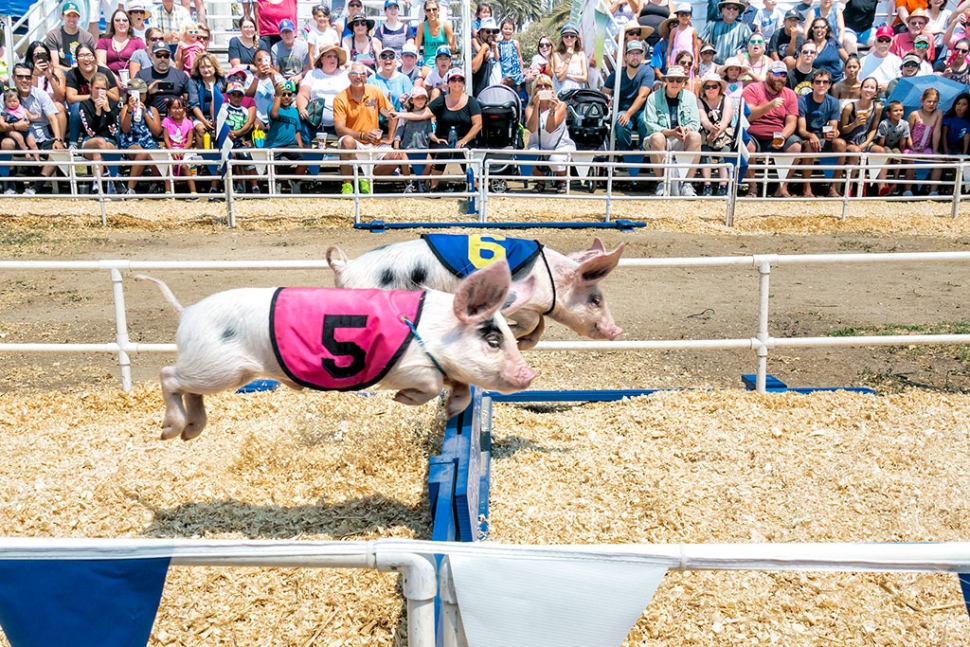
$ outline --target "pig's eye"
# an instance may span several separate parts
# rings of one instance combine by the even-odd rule
[[[591,295],[589,299],[589,304],[594,307],[599,308],[602,304],[602,298],[598,295]]]
[[[502,339],[501,335],[494,333],[490,333],[485,336],[485,341],[489,346],[490,348],[497,349],[501,348],[502,343]]]

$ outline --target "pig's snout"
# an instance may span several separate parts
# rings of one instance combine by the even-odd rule
[[[522,365],[502,375],[504,380],[508,385],[510,391],[522,390],[528,388],[532,381],[537,376],[537,372],[532,369],[524,363]]]
[[[592,331],[589,336],[593,339],[606,340],[614,341],[623,332],[622,328],[614,324],[607,326],[602,326],[598,324],[594,326]]]

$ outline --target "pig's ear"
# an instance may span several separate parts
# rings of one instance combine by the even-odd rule
[[[339,246],[329,246],[326,252],[326,261],[336,275],[339,275],[346,267],[348,262],[348,258]]]
[[[471,274],[459,285],[454,297],[454,312],[459,321],[468,324],[476,324],[491,318],[504,303],[511,283],[511,278],[507,262],[503,259]]]
[[[575,281],[582,286],[590,286],[604,279],[617,265],[625,247],[625,243],[621,243],[614,251],[608,254],[599,254],[581,263],[580,267],[576,270]]]
[[[577,262],[581,263],[587,259],[599,254],[605,253],[605,246],[599,237],[595,237],[593,242],[588,250],[573,253],[568,255],[569,258]]]
[[[530,302],[534,293],[536,278],[534,275],[530,275],[526,280],[518,282],[512,283],[502,309],[501,309],[503,316],[508,316]]]

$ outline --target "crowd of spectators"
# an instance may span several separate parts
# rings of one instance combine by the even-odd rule
[[[530,150],[544,153],[533,169],[535,193],[548,189],[566,192],[569,172],[565,161],[577,145],[569,132],[567,104],[575,91],[590,88],[618,97],[612,125],[617,150],[639,154],[648,167],[643,179],[662,178],[669,151],[691,161],[674,182],[657,182],[656,195],[723,195],[727,187],[727,167],[696,169],[696,162],[737,150],[743,106],[752,151],[799,154],[801,195],[812,198],[819,153],[838,162],[826,194],[837,197],[844,189],[841,167],[865,153],[963,156],[970,150],[968,0],[950,8],[945,0],[897,0],[894,14],[878,21],[874,0],[798,2],[785,11],[770,0],[757,9],[740,0],[710,0],[706,25],[695,28],[693,4],[668,0],[615,0],[611,6],[622,58],[621,69],[600,71],[577,26],[570,23],[539,39],[535,52],[523,51],[513,20],[495,16],[489,3],[478,4],[473,24],[467,83],[459,58],[459,40],[439,0],[401,5],[401,0],[385,0],[381,20],[366,14],[361,0],[349,0],[341,15],[332,15],[329,5],[314,6],[310,25],[298,27],[296,0],[246,2],[238,33],[228,44],[228,70],[207,50],[210,35],[201,3],[130,0],[126,6],[106,7],[104,33],[81,29],[79,5],[69,0],[60,7],[63,24],[28,46],[23,60],[12,69],[0,113],[0,149],[31,161],[35,176],[9,178],[4,187],[6,194],[47,192],[58,169],[56,151],[69,148],[93,163],[90,190],[134,195],[149,190],[199,192],[222,194],[219,157],[177,152],[231,146],[238,161],[252,161],[246,149],[268,147],[292,164],[291,192],[304,190],[300,180],[319,158],[306,149],[329,148],[341,159],[342,193],[373,191],[365,177],[398,175],[406,193],[441,191],[440,175],[448,162],[460,163],[482,133],[481,91],[498,83],[512,87],[521,100],[521,129]],[[901,79],[932,75],[965,87],[944,113],[937,88],[928,88],[910,115],[889,99]],[[931,171],[928,185],[917,184],[915,166],[891,180],[884,170],[875,181],[879,194],[937,193],[940,170]],[[240,189],[259,192],[253,165],[239,166]],[[775,184],[774,196],[790,197],[791,175]],[[170,170],[151,153],[161,149],[175,150]],[[415,166],[425,168],[425,182],[411,176]],[[748,192],[758,190],[749,176]],[[352,159],[366,163],[355,171]]]

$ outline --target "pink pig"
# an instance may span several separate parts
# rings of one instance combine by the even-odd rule
[[[186,441],[199,435],[207,424],[203,396],[239,387],[258,377],[269,377],[294,388],[353,390],[368,387],[398,391],[394,400],[409,405],[422,405],[450,386],[446,409],[449,418],[464,410],[470,401],[470,383],[507,394],[527,388],[537,373],[527,366],[499,309],[506,303],[511,281],[507,264],[502,261],[462,281],[453,295],[438,291],[416,293],[314,288],[243,288],[216,293],[183,310],[165,282],[149,277],[138,277],[155,282],[182,316],[176,336],[179,355],[176,365],[163,368],[160,375],[166,407],[161,438],[181,437]],[[505,308],[511,313],[528,303],[534,284],[519,285],[517,298]]]
[[[327,249],[326,258],[335,275],[335,286],[342,288],[419,289],[426,288],[453,292],[464,276],[438,247],[453,246],[460,254],[472,258],[463,269],[473,272],[493,259],[515,254],[510,244],[521,243],[534,246],[532,256],[523,251],[523,262],[518,270],[513,267],[513,280],[535,278],[535,289],[526,306],[520,308],[513,317],[507,309],[503,311],[521,350],[536,346],[544,329],[544,316],[548,316],[579,334],[594,339],[614,339],[623,332],[616,324],[598,284],[617,266],[626,244],[621,244],[613,252],[607,252],[601,240],[597,237],[589,249],[566,256],[534,242],[488,235],[470,236],[431,234],[417,240],[393,244],[370,251],[351,261],[337,245]],[[518,283],[512,283],[512,293],[516,292]]]

